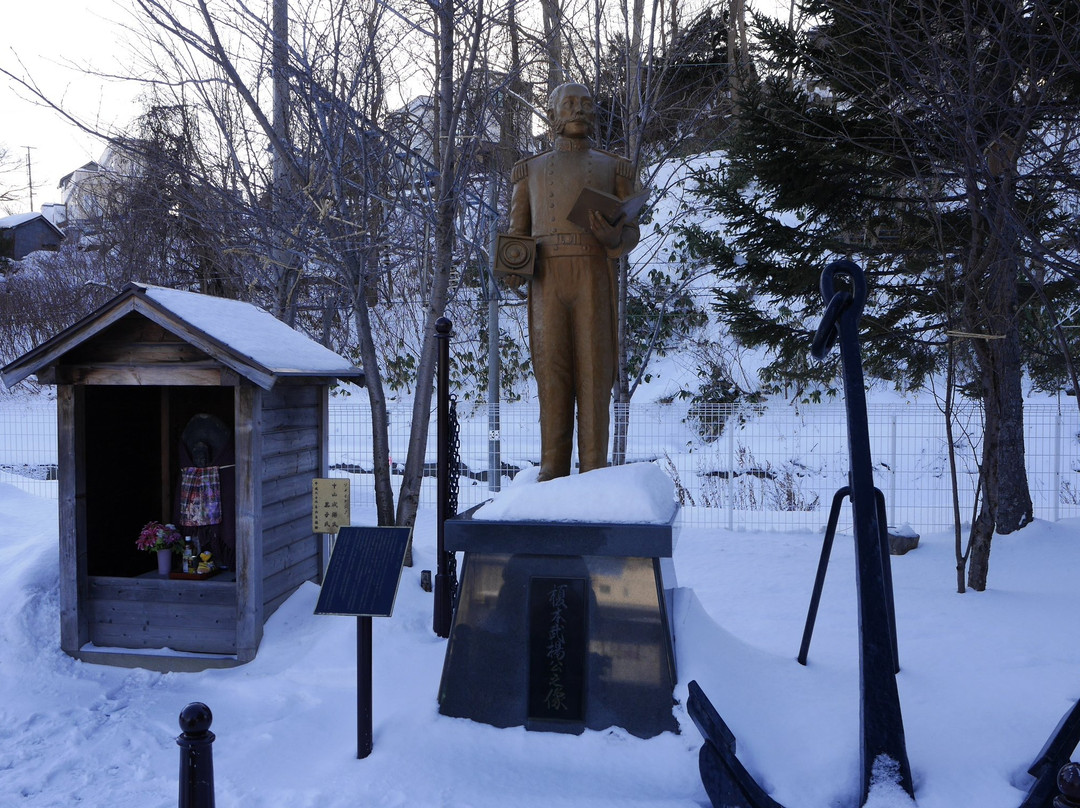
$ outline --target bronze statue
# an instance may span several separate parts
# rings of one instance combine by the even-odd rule
[[[614,261],[638,244],[638,225],[623,213],[611,222],[593,208],[577,220],[589,225],[588,229],[569,220],[576,203],[586,187],[624,200],[639,191],[631,162],[620,156],[591,147],[595,109],[590,91],[583,85],[568,82],[553,90],[547,110],[554,138],[554,148],[518,162],[513,168],[509,235],[535,238],[535,270],[529,281],[528,309],[531,353],[540,406],[541,444],[541,481],[570,474],[575,403],[577,407],[579,470],[584,472],[607,465],[610,402],[617,360],[615,271]],[[514,287],[524,281],[519,275],[508,275],[507,282]]]

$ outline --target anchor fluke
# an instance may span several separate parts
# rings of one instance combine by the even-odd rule
[[[785,808],[765,793],[736,757],[736,738],[706,696],[696,681],[689,681],[687,707],[689,714],[705,740],[699,754],[699,769],[703,784],[714,808]]]

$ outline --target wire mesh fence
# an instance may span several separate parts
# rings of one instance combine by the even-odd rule
[[[836,491],[847,484],[847,425],[842,404],[735,406],[721,404],[632,404],[622,416],[626,421],[627,462],[655,462],[672,477],[682,508],[682,525],[753,530],[822,529]],[[900,403],[868,407],[875,485],[884,493],[890,525],[908,524],[918,532],[946,529],[954,523],[954,506],[945,418],[934,405]],[[459,408],[462,469],[459,490],[459,509],[479,504],[510,483],[518,470],[539,462],[538,408],[530,404],[505,404],[500,407]],[[1029,403],[1025,409],[1026,464],[1036,517],[1051,520],[1080,515],[1080,414],[1074,406]],[[56,498],[57,451],[55,403],[37,400],[0,403],[0,480],[40,496]],[[330,403],[330,475],[351,477],[354,508],[372,508],[374,501],[371,425],[366,399],[356,396]],[[977,482],[981,415],[976,405],[961,407],[951,420],[960,520],[971,521]],[[391,470],[397,491],[411,430],[411,405],[397,405],[390,409]],[[420,500],[421,507],[435,507],[435,425],[432,413],[426,473]],[[840,529],[849,526],[849,508],[841,510]]]
[[[682,507],[682,525],[754,530],[820,529],[825,525],[835,491],[848,484],[847,427],[843,404],[738,406],[723,404],[631,404],[626,414],[627,462],[655,462],[673,478]],[[897,403],[867,408],[876,486],[884,493],[890,525],[909,525],[919,532],[946,529],[955,522],[946,421],[937,406]],[[518,469],[539,463],[538,409],[535,405],[517,404],[460,412],[462,472],[458,507],[463,510],[486,500],[511,481]],[[1052,520],[1080,514],[1080,412],[1042,403],[1025,407],[1026,462],[1036,517]],[[352,489],[358,505],[373,505],[371,430],[365,401],[332,403],[330,454],[337,473],[356,476]],[[978,477],[981,419],[979,408],[971,403],[952,415],[952,439],[957,475],[957,499],[961,522],[971,521]],[[399,473],[408,442],[411,407],[403,406],[390,410],[391,470]],[[434,505],[434,478],[423,485],[420,505]],[[433,474],[435,455],[433,418],[427,459]],[[851,525],[846,504],[840,518],[841,530]]]
[[[8,483],[30,493],[53,499],[57,498],[57,423],[55,402],[36,398],[20,398],[2,402],[0,406],[0,482]]]

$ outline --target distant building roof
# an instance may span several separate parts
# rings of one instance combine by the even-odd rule
[[[39,212],[30,212],[0,218],[0,256],[17,261],[34,252],[41,250],[57,250],[65,234],[46,216]]]
[[[16,214],[0,218],[0,230],[7,229],[11,229],[27,223],[39,217],[51,225],[55,228],[51,221],[40,212],[30,212],[28,213]]]
[[[77,169],[63,176],[58,183],[58,187],[62,189],[68,184],[77,172],[82,171],[92,173],[100,171],[101,167],[96,161],[90,161]]]

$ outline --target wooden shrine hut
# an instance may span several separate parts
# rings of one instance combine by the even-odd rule
[[[168,670],[191,670],[240,664],[255,658],[267,617],[304,581],[318,581],[324,566],[322,538],[312,532],[312,480],[328,473],[328,394],[334,380],[364,381],[362,372],[341,357],[248,303],[139,284],[128,284],[119,295],[88,316],[0,370],[8,388],[34,374],[40,383],[56,385],[58,405],[61,646],[66,653],[85,661]],[[155,554],[135,548],[141,527],[152,521],[181,525],[181,517],[203,527],[179,527],[183,534],[201,530],[226,568],[205,579],[183,579],[158,573]],[[180,504],[181,477],[213,465],[220,516],[215,524],[190,519],[190,503]]]

